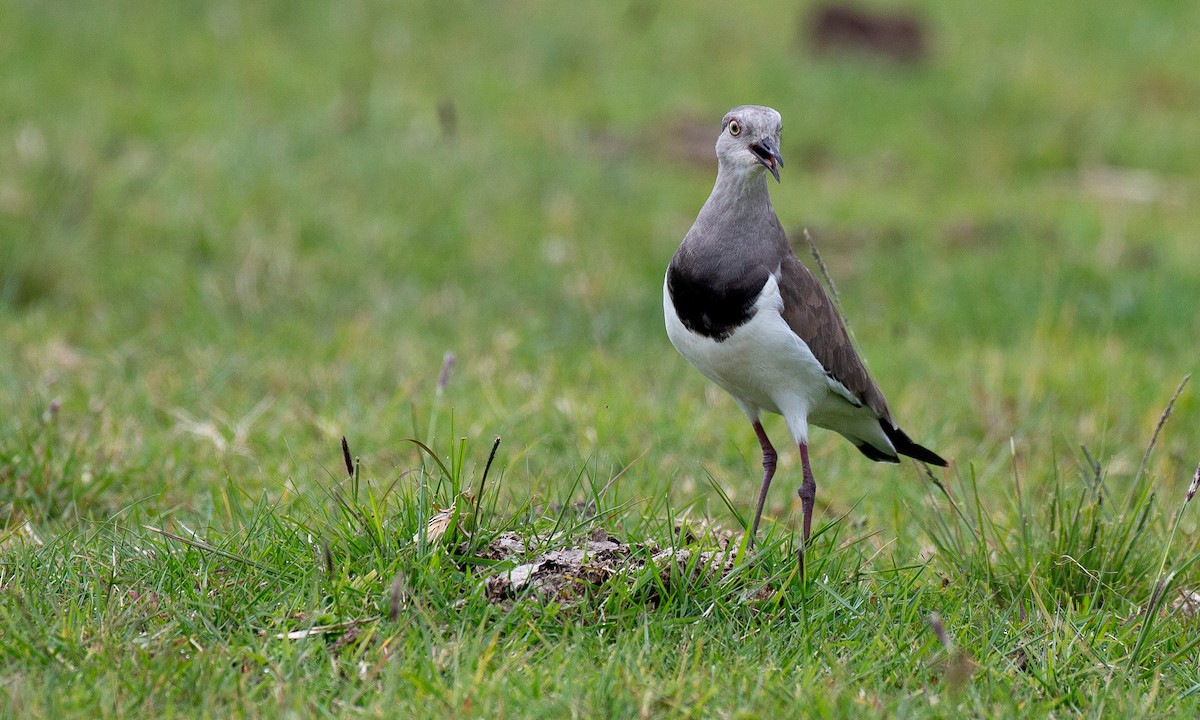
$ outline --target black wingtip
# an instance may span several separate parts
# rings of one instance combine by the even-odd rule
[[[898,453],[915,459],[928,464],[943,467],[948,465],[947,461],[933,451],[916,443],[905,433],[897,427],[890,426],[888,422],[881,419],[880,425]]]
[[[878,462],[900,463],[898,456],[888,454],[864,442],[864,443],[856,445],[857,449],[870,460]]]

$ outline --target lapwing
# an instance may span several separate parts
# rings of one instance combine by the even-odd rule
[[[817,279],[795,255],[771,204],[766,173],[779,181],[783,160],[780,151],[781,115],[772,108],[746,104],[725,114],[716,144],[718,170],[714,188],[669,264],[664,283],[664,306],[667,334],[674,347],[698,370],[732,396],[750,420],[761,447],[764,472],[750,535],[754,541],[778,458],[760,420],[764,412],[782,415],[800,452],[803,480],[798,493],[802,501],[804,541],[809,540],[816,483],[809,464],[809,425],[830,429],[844,436],[871,460],[898,463],[901,454],[932,465],[945,466],[947,461],[931,450],[916,443],[897,425],[885,399],[853,345],[837,309]]]

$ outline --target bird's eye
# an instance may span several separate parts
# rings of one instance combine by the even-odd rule
[[[728,131],[732,137],[738,137],[741,133],[741,127],[739,122],[735,119],[728,122]]]

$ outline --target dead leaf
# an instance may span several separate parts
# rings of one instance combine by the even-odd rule
[[[1172,611],[1177,612],[1188,618],[1194,618],[1200,615],[1200,592],[1186,590],[1180,588],[1179,595],[1172,604]]]

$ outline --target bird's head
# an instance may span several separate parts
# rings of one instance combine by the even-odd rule
[[[779,168],[783,168],[783,159],[779,150],[782,121],[779,113],[772,108],[754,105],[745,105],[730,110],[722,119],[722,131],[716,143],[716,152],[721,166],[742,175],[759,172],[764,168],[772,174],[776,180],[780,181]]]

